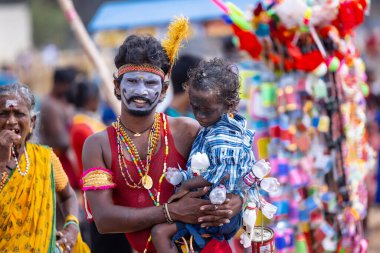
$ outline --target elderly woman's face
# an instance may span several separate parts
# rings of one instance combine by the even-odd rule
[[[31,132],[31,130],[34,127],[35,117],[32,116],[26,100],[20,96],[12,95],[0,95],[0,131],[5,130],[9,130],[13,131],[21,137],[21,144],[25,144],[26,139]]]

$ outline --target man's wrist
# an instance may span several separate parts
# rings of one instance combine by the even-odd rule
[[[172,218],[169,210],[168,203],[166,203],[162,205],[163,210],[165,218],[167,223],[170,224],[174,223],[174,222]]]
[[[167,206],[169,213],[170,216],[172,221],[176,221],[178,216],[177,215],[175,209],[176,211],[176,204],[174,201],[173,203],[167,204]]]

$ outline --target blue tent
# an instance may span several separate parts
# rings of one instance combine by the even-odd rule
[[[128,0],[130,1],[107,2],[101,5],[89,25],[89,32],[95,32],[103,30],[121,30],[139,27],[150,26],[162,26],[166,25],[172,20],[174,16],[183,15],[189,17],[191,22],[201,22],[218,19],[222,16],[222,11],[209,0]],[[232,0],[232,2],[243,10],[245,10],[248,5],[258,2],[258,0]]]

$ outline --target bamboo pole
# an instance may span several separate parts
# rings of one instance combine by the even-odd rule
[[[70,26],[80,43],[83,49],[90,59],[99,73],[100,77],[102,81],[100,88],[102,94],[107,103],[111,106],[115,113],[120,114],[120,106],[118,102],[113,93],[113,82],[112,75],[104,61],[101,57],[100,54],[85,28],[83,24],[74,7],[72,0],[58,0],[60,6]]]

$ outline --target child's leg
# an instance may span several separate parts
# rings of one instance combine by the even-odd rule
[[[172,244],[171,240],[173,235],[177,232],[177,228],[176,224],[170,224],[164,223],[162,224],[158,224],[154,226],[151,230],[152,241],[157,251],[157,253],[178,253],[176,246]]]

